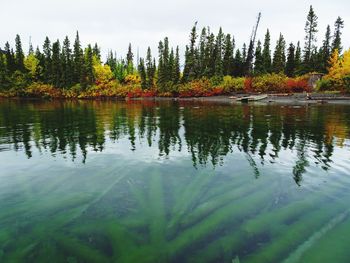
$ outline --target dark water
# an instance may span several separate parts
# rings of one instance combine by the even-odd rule
[[[284,262],[350,262],[350,106],[333,105],[295,106],[280,106],[197,104],[165,102],[31,102],[2,100],[0,106],[0,262],[241,262],[245,263]]]

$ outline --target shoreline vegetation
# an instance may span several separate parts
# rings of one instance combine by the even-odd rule
[[[135,62],[131,44],[125,58],[118,59],[116,54],[110,51],[105,62],[102,61],[100,49],[97,44],[82,48],[78,31],[72,48],[67,36],[62,43],[58,40],[52,43],[47,36],[41,50],[38,46],[35,51],[30,42],[29,51],[25,56],[19,34],[15,40],[15,51],[7,42],[4,49],[0,49],[0,97],[49,98],[72,99],[133,98],[168,97],[188,98],[197,97],[228,96],[235,94],[284,94],[307,93],[350,94],[350,49],[343,52],[341,37],[345,22],[339,17],[335,20],[333,32],[328,24],[321,46],[316,46],[316,38],[318,30],[318,18],[311,5],[305,25],[305,43],[302,49],[300,42],[287,44],[281,32],[272,53],[270,32],[267,28],[264,40],[255,43],[251,40],[241,48],[236,47],[234,37],[230,34],[224,34],[221,28],[217,34],[212,33],[209,27],[205,27],[199,32],[196,22],[191,31],[189,44],[185,48],[184,66],[180,62],[179,47],[172,48],[167,37],[158,44],[158,57],[152,56],[152,50],[148,48],[146,57]],[[310,76],[323,76],[317,81],[310,85]]]

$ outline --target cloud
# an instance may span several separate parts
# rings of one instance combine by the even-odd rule
[[[2,30],[0,37],[0,46],[4,46],[5,42],[9,40],[13,44],[16,33],[21,35],[24,48],[27,49],[30,35],[34,45],[41,46],[47,34],[51,40],[62,39],[67,34],[73,42],[76,30],[79,30],[81,39],[84,44],[97,42],[102,48],[104,54],[111,49],[115,50],[119,55],[125,55],[129,42],[133,43],[134,51],[138,46],[141,56],[145,54],[146,48],[150,45],[155,55],[159,40],[168,36],[172,45],[180,45],[182,52],[188,41],[189,32],[195,21],[199,21],[199,27],[210,25],[215,33],[222,25],[224,32],[233,34],[239,46],[248,41],[258,12],[262,11],[262,18],[257,37],[262,40],[267,28],[271,31],[273,44],[281,31],[288,42],[303,42],[305,21],[310,4],[312,4],[319,18],[319,26],[318,41],[322,41],[327,24],[333,25],[338,15],[345,19],[345,28],[343,36],[343,43],[346,48],[350,48],[350,31],[346,29],[350,21],[349,2],[344,0],[332,1],[305,1],[301,0],[287,1],[267,1],[255,0],[251,1],[219,0],[214,1],[202,0],[179,0],[175,1],[161,0],[135,1],[105,0],[96,1],[88,0],[62,0],[58,1],[38,0],[12,0],[5,4],[7,12],[2,12],[0,19]]]

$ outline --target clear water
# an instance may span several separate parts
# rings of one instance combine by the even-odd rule
[[[0,262],[241,262],[245,263],[284,262],[350,262],[350,222],[350,106],[332,105],[286,106],[278,105],[225,105],[205,103],[173,102],[65,102],[15,101],[1,100],[0,108]]]

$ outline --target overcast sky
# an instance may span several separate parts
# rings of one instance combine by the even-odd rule
[[[27,51],[30,35],[34,46],[38,45],[41,47],[46,35],[52,40],[63,39],[67,34],[73,43],[76,30],[78,29],[83,45],[97,42],[102,49],[103,55],[110,49],[116,50],[118,56],[125,55],[129,41],[133,46],[135,55],[138,46],[142,57],[145,53],[147,46],[151,46],[153,53],[156,54],[157,43],[167,35],[171,45],[179,45],[182,51],[188,40],[190,30],[196,20],[200,27],[209,25],[215,33],[221,25],[224,32],[233,34],[239,46],[248,41],[258,13],[263,12],[257,38],[263,40],[266,29],[270,28],[273,44],[281,31],[288,42],[304,41],[304,26],[309,8],[312,4],[318,17],[318,40],[322,42],[327,24],[331,25],[332,31],[337,16],[341,16],[345,22],[342,39],[345,48],[350,48],[350,0],[331,0],[313,1],[295,0],[291,1],[275,0],[247,0],[243,1],[229,0],[178,0],[174,1],[162,0],[43,0],[3,0],[1,4],[2,8],[0,19],[1,30],[0,43],[1,48],[8,39],[13,46],[16,33],[20,34],[24,48]]]

